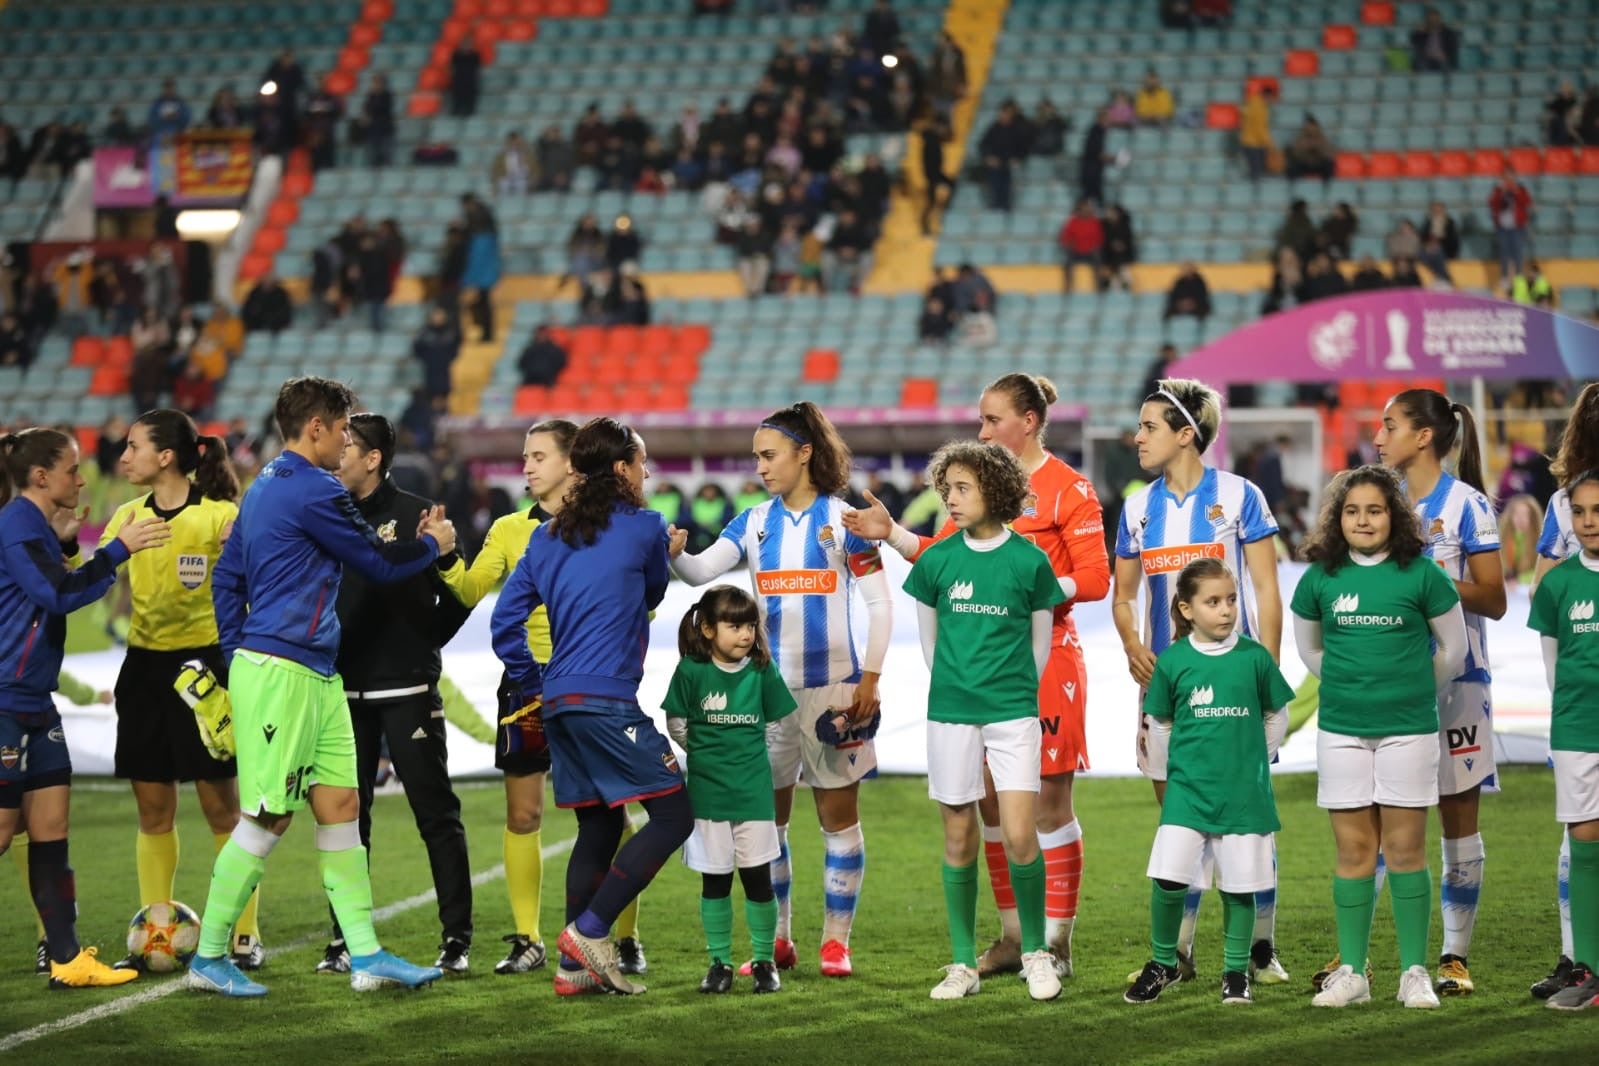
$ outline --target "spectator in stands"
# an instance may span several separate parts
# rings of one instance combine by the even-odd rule
[[[343,275],[344,267],[342,246],[336,238],[330,238],[315,249],[312,254],[312,271],[309,287],[309,295],[313,316],[313,329],[320,329],[342,313],[342,297],[340,291],[340,281]]]
[[[38,176],[53,176],[68,177],[76,163],[87,155],[89,150],[84,141],[59,122],[50,122],[36,130],[29,147],[29,168]],[[49,173],[53,167],[55,175]]]
[[[502,276],[498,236],[492,228],[479,228],[474,232],[469,221],[464,271],[461,280],[462,291],[469,299],[472,317],[480,332],[479,342],[492,342],[494,334],[493,290]]]
[[[243,324],[227,305],[219,301],[213,303],[211,312],[189,356],[190,361],[199,364],[208,379],[214,382],[221,380],[242,351],[244,340]]]
[[[171,360],[176,366],[186,362],[200,338],[205,322],[197,318],[192,307],[184,306],[177,314],[171,330]],[[165,315],[161,320],[166,321]]]
[[[407,244],[397,220],[393,218],[385,218],[378,223],[376,235],[387,264],[391,292],[398,281],[407,252]]]
[[[198,422],[207,420],[214,402],[216,386],[214,382],[208,379],[198,364],[191,362],[186,364],[172,385],[173,407],[184,412]]]
[[[30,162],[30,155],[14,128],[4,122],[0,122],[0,178],[10,179],[14,186],[26,173]]]
[[[363,236],[357,262],[359,277],[357,288],[359,302],[366,310],[370,327],[373,332],[383,332],[386,306],[392,294],[394,279],[391,252],[375,231]]]
[[[101,140],[106,146],[121,147],[132,147],[138,145],[143,140],[128,118],[125,109],[119,106],[113,106],[110,112],[110,116],[102,134]],[[4,150],[0,147],[0,176],[5,175],[4,162]],[[3,130],[0,130],[0,138],[3,138]]]
[[[934,236],[934,215],[945,208],[953,195],[954,183],[945,170],[945,144],[949,137],[949,129],[942,118],[935,117],[922,128],[920,137],[922,170],[926,187],[926,199],[921,218],[922,229],[925,236]]]
[[[535,142],[535,172],[537,176],[535,188],[541,191],[565,191],[569,189],[578,163],[576,150],[572,142],[565,137],[558,125],[550,124]]]
[[[988,192],[988,207],[1008,213],[1012,208],[1014,168],[1025,159],[1027,147],[1027,133],[1020,121],[1018,107],[1012,99],[1002,104],[997,117],[982,137],[979,146]]]
[[[1442,202],[1433,200],[1426,217],[1417,228],[1420,234],[1421,246],[1418,259],[1436,278],[1452,286],[1453,282],[1447,263],[1458,257],[1460,250],[1460,238],[1455,222]]]
[[[951,285],[950,305],[956,314],[963,317],[982,310],[997,314],[998,293],[990,279],[969,261],[959,265]]]
[[[1585,146],[1591,147],[1599,146],[1599,83],[1589,87],[1585,95],[1577,127],[1577,139]]]
[[[298,116],[307,83],[303,70],[292,48],[284,48],[269,66],[263,76],[263,88],[267,84],[274,86],[271,95],[276,96],[287,115]]]
[[[1416,269],[1415,261],[1409,258],[1398,258],[1391,261],[1390,288],[1423,288],[1423,281]]]
[[[1112,93],[1111,98],[1105,109],[1105,124],[1108,128],[1121,129],[1129,129],[1137,125],[1137,113],[1132,94],[1120,89]]]
[[[89,330],[89,315],[92,308],[90,286],[93,275],[93,260],[88,252],[80,250],[71,253],[54,267],[54,279],[60,323],[63,332],[74,339]]]
[[[1351,280],[1350,288],[1351,292],[1363,292],[1383,289],[1388,287],[1389,279],[1381,270],[1374,257],[1367,255],[1360,258],[1356,271]]]
[[[1072,214],[1061,227],[1057,239],[1064,256],[1064,290],[1069,293],[1073,290],[1075,269],[1079,265],[1087,266],[1097,284],[1101,281],[1105,240],[1105,232],[1094,203],[1087,199],[1079,199]],[[1102,291],[1105,285],[1099,284]]]
[[[848,208],[841,211],[826,246],[827,250],[824,275],[832,291],[847,291],[853,294],[858,294],[870,264],[871,239],[867,230],[855,210]]]
[[[261,156],[282,156],[294,147],[297,124],[297,114],[289,112],[277,93],[267,93],[264,88],[257,98],[254,110],[254,142]]]
[[[1059,157],[1065,150],[1065,138],[1071,127],[1071,122],[1060,114],[1050,99],[1046,97],[1040,99],[1028,124],[1031,135],[1029,155],[1052,159]]]
[[[1110,113],[1108,108],[1099,111],[1094,122],[1086,132],[1079,157],[1079,196],[1091,200],[1097,205],[1105,201],[1104,184],[1105,167],[1113,158],[1107,151],[1106,142]]]
[[[522,386],[553,386],[568,364],[568,354],[555,338],[552,328],[546,323],[536,328],[528,343],[520,354],[518,363]]]
[[[128,419],[119,414],[111,414],[100,426],[96,442],[95,459],[101,475],[106,476],[116,472],[120,464],[120,460],[126,449],[130,425]]]
[[[16,367],[26,371],[31,364],[34,355],[32,342],[19,314],[8,308],[0,318],[0,367]]]
[[[1448,72],[1458,69],[1460,36],[1458,30],[1446,24],[1436,8],[1429,6],[1426,10],[1423,21],[1410,35],[1412,69],[1416,71]]]
[[[1536,260],[1528,259],[1523,270],[1515,279],[1512,285],[1511,299],[1518,303],[1550,308],[1554,307],[1554,292],[1551,284]]]
[[[337,166],[337,127],[344,114],[344,104],[342,98],[330,91],[323,80],[308,96],[302,118],[306,146],[310,153],[313,170],[319,171]]]
[[[595,166],[610,135],[610,130],[601,115],[597,104],[590,104],[580,117],[574,128],[572,140],[577,153],[577,159],[580,166]]]
[[[946,30],[941,30],[927,65],[928,87],[929,98],[938,117],[947,121],[956,103],[965,96],[967,85],[967,69],[964,54],[951,34]]]
[[[961,317],[958,325],[961,342],[968,347],[985,348],[993,345],[997,340],[997,322],[990,296],[985,292],[979,292],[975,295],[972,309]]]
[[[583,282],[590,273],[604,265],[605,247],[605,238],[598,227],[596,217],[591,213],[585,213],[574,227],[566,242],[566,270],[558,282],[558,288],[564,288],[568,281]]]
[[[1267,173],[1267,155],[1273,146],[1273,141],[1270,131],[1270,104],[1274,94],[1268,85],[1250,83],[1240,114],[1239,142],[1249,178],[1254,183]]]
[[[800,269],[800,261],[803,242],[799,223],[790,219],[782,224],[772,246],[771,257],[771,273],[768,283],[768,290],[775,293],[787,293],[793,288]]]
[[[422,386],[429,398],[447,397],[451,390],[451,368],[459,353],[462,340],[460,331],[444,308],[435,306],[429,310],[426,322],[413,341],[412,354],[422,365],[424,382]]]
[[[1390,260],[1403,259],[1415,260],[1420,256],[1422,249],[1422,241],[1414,225],[1407,220],[1401,218],[1395,220],[1394,226],[1385,239],[1385,253]]]
[[[735,239],[736,270],[746,296],[753,299],[765,293],[771,269],[771,240],[760,219],[752,216]]]
[[[497,220],[491,208],[474,193],[463,193],[460,199],[462,210],[462,218],[469,236],[486,230],[497,234]]]
[[[889,0],[875,0],[873,7],[866,15],[862,26],[861,37],[862,44],[871,50],[875,59],[892,52],[901,34],[901,27],[897,15],[893,10]]]
[[[384,75],[374,75],[363,103],[359,120],[366,145],[369,166],[376,168],[388,166],[392,162],[396,128],[393,94]]]
[[[93,265],[93,275],[89,284],[89,296],[102,332],[115,334],[126,333],[133,323],[131,317],[126,321],[117,321],[125,302],[123,283],[115,262],[110,259],[97,259]]]
[[[480,90],[482,59],[471,36],[467,35],[459,41],[451,55],[450,65],[451,69],[450,94],[452,115],[459,117],[468,117],[475,114]]]
[[[1527,228],[1533,202],[1530,193],[1519,181],[1513,171],[1507,170],[1491,193],[1488,202],[1498,249],[1501,273],[1500,283],[1507,291],[1522,269],[1525,256]]]
[[[130,342],[134,350],[134,358],[131,366],[129,388],[138,414],[158,406],[161,393],[168,387],[169,367],[173,355],[172,334],[167,322],[148,308],[130,330]]]
[[[292,325],[293,309],[289,295],[275,274],[269,272],[261,278],[248,294],[242,309],[241,318],[246,332],[269,332],[275,335]]]
[[[56,287],[38,271],[30,274],[23,284],[18,306],[22,318],[36,349],[44,334],[55,327],[59,318],[61,306]]]
[[[1175,103],[1171,92],[1162,82],[1158,73],[1152,68],[1146,71],[1143,82],[1134,99],[1135,112],[1140,125],[1168,126],[1175,115]]]
[[[875,228],[887,211],[893,186],[893,179],[885,169],[881,156],[876,153],[868,153],[853,180],[859,183],[862,212]]]
[[[1544,106],[1546,118],[1545,133],[1547,143],[1552,146],[1573,146],[1576,142],[1576,125],[1581,112],[1580,99],[1570,79],[1562,79],[1559,88],[1549,97]]]
[[[622,273],[631,265],[635,267],[640,264],[643,242],[630,216],[625,213],[617,216],[605,242],[605,263],[613,272]]]
[[[150,105],[147,123],[152,141],[158,144],[164,143],[188,128],[191,120],[189,107],[178,94],[174,82],[170,79],[165,79],[160,94]]]
[[[926,297],[918,320],[918,340],[924,344],[941,345],[948,341],[955,327],[955,321],[950,309],[941,298],[930,291]]]
[[[621,139],[623,143],[635,153],[640,152],[646,140],[653,135],[651,124],[640,116],[633,101],[627,99],[622,105],[619,114],[610,129],[611,134]]]
[[[1208,284],[1192,262],[1184,262],[1168,293],[1162,320],[1169,320],[1175,317],[1193,317],[1203,322],[1211,314],[1212,306]]]
[[[1160,381],[1172,377],[1171,371],[1179,356],[1175,345],[1168,342],[1161,344],[1156,356],[1146,371],[1146,377],[1137,399],[1141,403],[1143,398],[1157,393],[1160,389]]]
[[[1277,231],[1275,242],[1275,249],[1291,248],[1302,262],[1315,252],[1317,246],[1318,230],[1310,216],[1306,200],[1296,199],[1291,204],[1284,221]]]
[[[225,86],[215,92],[206,114],[206,123],[207,128],[222,129],[242,128],[249,125],[248,118],[238,101],[232,88]]]
[[[647,292],[635,265],[629,265],[621,271],[619,284],[613,286],[612,291],[615,295],[615,308],[612,319],[619,324],[639,326],[649,325],[651,318],[651,307]]]
[[[507,135],[504,147],[495,157],[491,166],[491,183],[497,195],[506,196],[518,196],[526,194],[530,188],[536,186],[538,178],[534,156],[526,145],[520,132],[512,131]]]
[[[1318,236],[1318,246],[1336,261],[1349,259],[1353,239],[1358,230],[1359,222],[1357,214],[1348,202],[1341,200],[1322,221]]]
[[[1307,303],[1326,298],[1340,296],[1348,292],[1348,283],[1329,257],[1324,253],[1316,253],[1310,260],[1306,269],[1306,275],[1300,293],[1300,300]]]
[[[1113,285],[1118,285],[1125,291],[1131,291],[1131,279],[1129,267],[1137,258],[1136,242],[1130,216],[1121,204],[1113,204],[1106,208],[1102,220],[1105,238],[1101,279],[1101,289],[1107,289]]]
[[[716,541],[722,531],[732,520],[736,513],[726,492],[717,482],[707,482],[699,488],[688,507],[689,527],[689,544],[687,550],[692,554],[703,551]]]
[[[1325,182],[1330,181],[1334,173],[1336,150],[1317,119],[1313,115],[1307,114],[1298,132],[1285,153],[1286,173],[1290,179],[1313,176],[1321,178]]]
[[[692,155],[700,153],[702,146],[702,124],[697,107],[693,104],[687,104],[682,109],[670,132],[668,142],[669,149],[675,154],[687,151]]]

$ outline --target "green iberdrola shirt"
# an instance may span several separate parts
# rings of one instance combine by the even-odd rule
[[[696,818],[720,821],[769,821],[775,819],[772,779],[765,741],[766,726],[791,714],[797,703],[774,664],[758,670],[746,660],[737,670],[725,670],[712,661],[700,661],[685,657],[679,661],[662,706],[668,716],[687,720],[687,787]]]
[[[909,596],[937,610],[938,626],[929,696],[928,719],[940,722],[977,725],[1037,716],[1039,678],[1032,651],[1032,614],[1066,600],[1045,553],[1021,537],[1009,532],[1003,542],[986,552],[972,549],[963,533],[935,542],[918,558],[903,586]]]
[[[1555,670],[1550,736],[1551,750],[1593,753],[1599,752],[1599,702],[1594,695],[1599,674],[1599,614],[1594,605],[1599,602],[1599,573],[1587,567],[1581,554],[1571,556],[1548,572],[1535,590],[1528,624],[1531,629],[1557,641],[1559,652]]]
[[[1166,788],[1161,810],[1161,824],[1183,826],[1209,834],[1265,834],[1281,829],[1270,778],[1264,723],[1264,713],[1285,707],[1294,696],[1269,653],[1258,642],[1240,635],[1232,648],[1211,655],[1194,647],[1189,637],[1176,642],[1160,655],[1144,701],[1144,713],[1172,721]]]
[[[1436,684],[1433,673],[1430,619],[1445,614],[1460,601],[1453,582],[1438,565],[1423,557],[1402,568],[1391,558],[1369,566],[1348,559],[1331,575],[1322,562],[1312,564],[1297,585],[1290,608],[1299,617],[1321,623],[1324,649],[1320,694],[1319,726],[1324,731],[1350,736],[1373,737],[1428,734],[1439,731]]]

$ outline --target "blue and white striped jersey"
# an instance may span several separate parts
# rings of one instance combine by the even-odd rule
[[[1460,582],[1471,582],[1468,557],[1473,554],[1500,550],[1500,540],[1494,508],[1485,495],[1444,470],[1435,489],[1416,504],[1427,555],[1440,565],[1451,579]],[[1467,656],[1463,672],[1454,680],[1484,682],[1491,681],[1486,645],[1486,619],[1467,611],[1465,617],[1467,636]]]
[[[1569,495],[1566,489],[1562,488],[1557,490],[1549,500],[1545,515],[1543,528],[1536,547],[1539,554],[1552,560],[1563,560],[1578,552],[1580,545],[1574,533]]]

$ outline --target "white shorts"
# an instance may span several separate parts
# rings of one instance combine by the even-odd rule
[[[1552,760],[1554,765],[1557,821],[1567,825],[1595,820],[1599,820],[1599,753],[1563,751],[1552,751]]]
[[[1381,737],[1359,737],[1320,731],[1318,738],[1317,766],[1318,782],[1317,805],[1328,810],[1352,810],[1374,805],[1410,808],[1436,807],[1439,797],[1438,775],[1439,747],[1435,733]]]
[[[682,854],[684,864],[690,869],[703,874],[731,874],[737,869],[744,869],[766,865],[779,857],[780,847],[775,821],[719,821],[696,818],[693,831],[684,846]]]
[[[980,725],[927,721],[928,785],[930,798],[955,807],[981,800],[985,792],[984,773],[985,759],[997,791],[1039,792],[1040,786],[1041,730],[1036,716]]]
[[[1146,873],[1149,878],[1188,885],[1203,890],[1213,887],[1210,873],[1214,869],[1214,886],[1225,892],[1250,893],[1275,888],[1276,882],[1272,834],[1208,834],[1185,826],[1161,825],[1157,831]]]
[[[1488,781],[1496,772],[1494,742],[1491,714],[1491,687],[1486,682],[1450,682],[1440,690],[1438,700],[1440,731],[1439,791],[1441,796],[1456,795],[1486,784],[1489,790],[1497,790]]]
[[[1135,752],[1137,768],[1145,777],[1153,781],[1166,781],[1166,776],[1163,770],[1158,776],[1150,769],[1148,759],[1148,739],[1152,719],[1146,714],[1139,713],[1139,725],[1135,739]],[[1140,691],[1141,702],[1143,690]]]
[[[816,736],[816,723],[833,709],[847,707],[852,703],[856,686],[851,683],[792,690],[798,706],[792,714],[767,726],[766,743],[775,789],[793,786],[802,776],[811,787],[825,789],[842,788],[859,781],[877,766],[874,741],[851,741],[841,746],[824,745]]]

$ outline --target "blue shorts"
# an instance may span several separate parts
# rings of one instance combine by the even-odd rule
[[[0,712],[0,809],[18,809],[21,805],[23,793],[38,789],[70,784],[71,760],[59,713],[53,708],[47,711],[23,714]]]
[[[667,740],[634,701],[582,695],[557,696],[545,709],[544,728],[550,750],[556,805],[563,808],[605,805],[610,808],[663,795],[684,787],[683,774]]]

